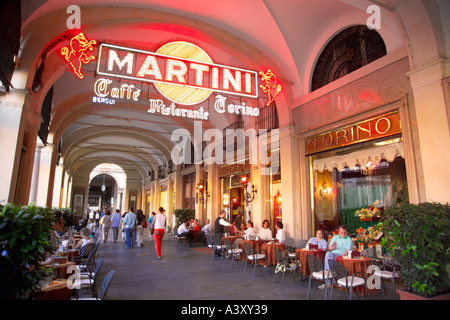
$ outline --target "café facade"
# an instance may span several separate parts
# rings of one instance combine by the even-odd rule
[[[287,234],[298,243],[314,235],[318,227],[330,232],[343,222],[353,230],[359,227],[353,212],[377,203],[384,208],[405,200],[414,203],[429,201],[448,202],[447,184],[450,174],[444,165],[450,162],[450,36],[449,3],[441,0],[344,1],[338,0],[316,1],[202,1],[166,2],[157,0],[108,2],[68,1],[50,1],[27,3],[13,0],[7,10],[21,14],[22,19],[7,21],[16,29],[5,35],[18,42],[11,55],[10,77],[5,71],[8,64],[4,62],[0,106],[1,149],[0,200],[12,203],[74,208],[80,216],[87,208],[142,209],[147,215],[163,206],[173,227],[175,209],[192,209],[202,225],[225,209],[231,221],[240,215],[260,229],[263,220],[268,219],[272,228],[277,221],[282,221]]]

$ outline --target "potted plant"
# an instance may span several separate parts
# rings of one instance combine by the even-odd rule
[[[0,294],[3,299],[31,299],[40,287],[41,280],[51,275],[51,269],[42,266],[40,263],[46,259],[46,254],[52,254],[55,249],[51,241],[50,232],[52,228],[51,224],[53,220],[52,211],[48,208],[37,207],[33,205],[21,207],[13,204],[7,204],[0,207]]]
[[[195,216],[195,210],[189,209],[176,209],[174,212],[174,213],[176,220],[176,227],[177,229],[179,225],[186,220],[190,219],[189,220],[194,218]]]
[[[450,205],[444,204],[427,202],[418,204],[410,204],[406,203],[386,209],[381,220],[385,236],[382,243],[401,267],[399,275],[405,286],[405,290],[398,290],[400,297],[404,298],[403,293],[415,294],[414,299],[443,297],[449,300],[449,274],[447,270],[450,253]]]

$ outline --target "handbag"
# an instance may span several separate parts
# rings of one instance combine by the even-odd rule
[[[144,220],[142,223],[142,227],[145,228],[147,228],[148,225],[147,221]]]

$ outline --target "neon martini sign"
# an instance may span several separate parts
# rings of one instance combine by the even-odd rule
[[[281,91],[281,87],[272,71],[260,72],[229,66],[214,63],[210,56],[201,48],[191,43],[183,41],[173,41],[162,46],[154,52],[146,51],[103,43],[99,45],[98,53],[96,75],[102,77],[95,80],[93,102],[115,104],[115,99],[123,99],[131,101],[139,101],[141,91],[135,83],[151,83],[160,94],[172,103],[168,106],[160,99],[149,99],[149,113],[159,112],[164,115],[184,116],[189,114],[196,118],[207,119],[208,112],[203,112],[201,117],[186,109],[177,109],[177,105],[190,106],[197,105],[207,100],[215,92],[216,98],[214,105],[216,112],[221,113],[227,112],[255,116],[259,116],[259,108],[253,108],[243,103],[225,105],[226,96],[234,96],[240,99],[258,99],[258,92],[260,88],[267,96],[267,105],[270,105]],[[89,62],[85,57],[85,45],[80,51],[80,64]],[[88,49],[92,51],[92,45],[96,44],[95,40],[88,40],[83,36],[83,44],[90,44]],[[72,49],[75,38],[75,44],[79,43],[80,34],[71,40]],[[74,73],[82,79],[81,69]],[[261,78],[262,84],[258,85],[258,74]],[[119,82],[115,87],[112,78]],[[72,55],[76,56],[78,51],[74,50]]]

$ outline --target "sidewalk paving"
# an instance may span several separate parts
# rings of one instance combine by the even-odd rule
[[[107,295],[106,300],[277,300],[306,300],[308,280],[298,281],[298,271],[294,280],[290,271],[285,276],[283,288],[281,288],[281,273],[274,282],[274,268],[257,267],[254,280],[252,277],[253,269],[248,267],[245,276],[243,272],[244,264],[240,261],[234,261],[231,271],[229,258],[223,266],[218,256],[212,262],[210,254],[205,255],[206,247],[187,247],[180,243],[177,245],[176,240],[170,235],[166,234],[163,240],[162,249],[162,260],[157,259],[153,241],[149,241],[147,232],[144,241],[144,247],[127,249],[120,239],[117,243],[107,242],[100,245],[97,255],[104,255],[104,261],[100,274],[99,289],[104,275],[111,270],[116,270]],[[318,289],[319,282],[313,281],[311,285],[310,300],[324,300],[324,290]],[[368,300],[391,300],[391,292],[390,285],[386,283],[386,293],[369,296]],[[344,293],[339,290],[333,290],[333,300],[345,299]],[[366,299],[354,294],[352,299]]]

